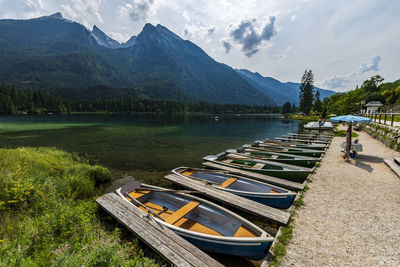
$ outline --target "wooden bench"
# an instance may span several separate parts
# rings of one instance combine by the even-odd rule
[[[223,188],[225,188],[229,186],[238,180],[239,179],[235,178],[232,177],[228,179],[221,183],[218,187]]]
[[[194,201],[192,201],[188,203],[175,212],[164,221],[167,223],[172,224],[176,223],[176,222],[198,206],[200,205],[200,202]]]
[[[255,164],[252,168],[257,169],[262,169],[265,165],[266,164],[259,163]]]

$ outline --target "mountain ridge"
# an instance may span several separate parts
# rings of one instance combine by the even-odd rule
[[[278,104],[257,81],[244,78],[243,74],[225,64],[217,62],[198,46],[188,40],[184,40],[164,26],[160,25],[145,24],[142,31],[136,36],[132,36],[126,43],[120,43],[110,37],[94,24],[92,31],[77,22],[66,19],[59,12],[52,15],[29,20],[0,20],[0,57],[4,60],[0,61],[0,83],[22,89],[38,89],[56,93],[64,90],[63,95],[74,97],[73,92],[77,93],[78,88],[93,88],[97,86],[123,89],[124,96],[142,99],[162,99],[186,102],[201,101],[213,103],[224,103],[274,106]],[[108,90],[102,90],[106,98]],[[114,96],[115,92],[107,95]]]
[[[235,69],[241,76],[247,80],[254,86],[259,89],[262,93],[267,95],[275,101],[279,105],[281,105],[288,101],[298,106],[299,104],[299,89],[300,83],[290,82],[282,82],[274,78],[270,77],[265,77],[257,72],[252,72],[248,70],[244,69]],[[316,87],[314,87],[314,93],[319,90],[321,100],[326,97],[336,94],[336,92]]]

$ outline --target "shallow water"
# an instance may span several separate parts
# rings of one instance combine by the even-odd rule
[[[281,120],[278,116],[270,115],[221,115],[216,122],[211,115],[147,115],[58,115],[36,116],[27,115],[17,116],[0,116],[0,147],[30,146],[52,146],[72,152],[76,152],[88,158],[93,162],[101,164],[111,169],[116,182],[114,187],[133,177],[144,182],[160,185],[165,185],[162,177],[175,167],[182,166],[200,167],[203,156],[218,153],[230,148],[235,148],[258,139],[272,138],[290,132],[298,132],[299,122],[291,120]]]

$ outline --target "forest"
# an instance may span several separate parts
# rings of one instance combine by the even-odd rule
[[[333,113],[339,115],[354,113],[358,113],[363,106],[370,101],[380,101],[384,104],[388,105],[393,104],[400,103],[400,80],[383,83],[384,79],[380,75],[376,75],[364,81],[361,86],[344,93],[338,93],[322,100],[322,105],[327,114],[331,114]]]
[[[178,114],[203,113],[212,114],[228,114],[245,113],[249,114],[272,113],[278,113],[281,111],[280,107],[272,107],[260,105],[256,106],[236,104],[218,104],[203,102],[192,102],[186,103],[170,100],[141,99],[134,97],[117,96],[107,97],[100,96],[96,97],[87,97],[97,88],[90,88],[85,95],[78,98],[64,98],[55,96],[47,92],[15,89],[2,86],[0,89],[0,114],[45,114],[49,113],[60,114],[65,114],[73,112],[85,113],[88,112],[94,113],[98,112],[109,113],[155,113]]]

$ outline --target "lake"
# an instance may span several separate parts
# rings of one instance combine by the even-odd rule
[[[91,162],[103,165],[111,169],[114,180],[119,180],[109,189],[111,190],[133,177],[144,182],[160,185],[168,185],[161,178],[175,167],[182,166],[200,167],[204,156],[218,153],[230,148],[235,148],[258,139],[273,138],[289,132],[298,132],[301,123],[293,120],[282,120],[276,115],[221,115],[217,121],[210,115],[161,115],[142,114],[138,115],[42,115],[0,116],[0,147],[35,146],[50,146],[77,153],[88,158]]]

